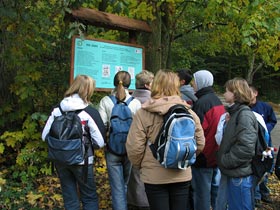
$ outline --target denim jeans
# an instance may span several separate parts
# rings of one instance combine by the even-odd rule
[[[250,176],[238,178],[229,178],[228,176],[228,186],[227,184],[228,192],[227,190],[228,198],[228,209],[231,210],[253,210],[254,208],[254,203],[253,199],[255,198],[253,196],[254,192],[253,181],[253,177],[251,174]]]
[[[186,181],[188,182],[171,183],[167,184],[149,184],[145,183],[145,189],[148,199],[150,206],[150,210],[189,210],[190,208],[189,203],[190,181]]]
[[[63,198],[64,202],[64,206],[66,210],[80,210],[80,199],[82,203],[83,210],[98,210],[99,207],[98,202],[98,197],[96,191],[96,186],[93,171],[93,164],[88,165],[87,178],[86,183],[84,180],[84,169],[83,171],[84,166],[80,165],[71,165],[73,166],[56,164],[56,168],[58,173],[61,185]]]
[[[108,151],[106,151],[105,155],[109,178],[110,188],[111,186],[112,204],[113,210],[127,210],[127,186],[129,179],[131,168],[131,164],[129,161],[127,156],[118,156],[113,154]]]
[[[219,183],[220,183],[221,174],[218,168],[200,168],[192,167],[192,180],[193,196],[194,210],[209,210],[211,205],[213,210],[217,209],[216,208],[216,200],[218,192]]]
[[[221,178],[219,186],[218,191],[216,202],[216,206],[215,210],[225,210],[229,209],[227,207],[228,202],[227,201],[227,176],[223,175],[224,174],[221,174]]]

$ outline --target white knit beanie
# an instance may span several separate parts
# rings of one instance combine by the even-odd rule
[[[200,70],[196,72],[193,75],[194,79],[197,89],[197,91],[205,87],[212,86],[213,84],[214,79],[212,73],[210,71],[206,70]]]

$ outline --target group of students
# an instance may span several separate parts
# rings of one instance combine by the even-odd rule
[[[136,76],[136,89],[131,96],[128,90],[131,82],[131,75],[125,71],[118,71],[113,80],[115,88],[111,93],[120,101],[126,101],[131,97],[135,98],[128,105],[133,115],[133,120],[128,135],[126,144],[127,156],[118,156],[105,149],[105,156],[111,190],[113,210],[127,210],[129,205],[135,209],[166,210],[183,210],[192,209],[196,210],[219,209],[223,210],[254,209],[255,187],[257,192],[266,187],[267,177],[263,186],[255,186],[252,173],[251,162],[254,155],[254,147],[257,140],[257,121],[251,109],[257,112],[260,111],[266,122],[272,121],[271,127],[266,125],[270,132],[277,122],[272,109],[268,111],[266,103],[257,101],[253,107],[249,107],[257,96],[257,91],[250,88],[246,80],[239,78],[235,78],[226,82],[224,97],[227,104],[226,108],[215,93],[213,87],[214,79],[212,73],[207,70],[200,70],[193,74],[183,69],[176,72],[168,70],[159,70],[155,75],[148,71],[144,70]],[[195,164],[185,170],[165,169],[153,156],[148,144],[154,143],[163,122],[163,116],[174,104],[182,104],[189,110],[195,122],[195,136],[197,147],[197,156]],[[84,209],[98,209],[98,201],[93,171],[93,150],[89,156],[88,175],[87,183],[82,180],[83,162],[79,165],[70,166],[55,164],[60,179],[65,209],[80,209],[80,200]],[[89,121],[89,127],[92,140],[97,147],[101,148],[105,146],[106,138],[109,127],[111,114],[114,104],[108,95],[100,100],[98,111],[92,107],[79,113],[80,118]],[[78,75],[67,91],[59,106],[65,111],[83,109],[89,105],[95,86],[95,82],[91,77],[84,75]],[[45,140],[55,116],[61,115],[59,108],[54,108],[46,124],[42,134],[42,139]],[[220,119],[223,113],[227,113],[226,124],[223,128],[219,146],[215,138]]]

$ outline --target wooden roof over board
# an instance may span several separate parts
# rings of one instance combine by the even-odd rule
[[[73,9],[71,13],[72,17],[79,20],[84,23],[96,26],[117,30],[121,30],[130,32],[133,31],[152,32],[150,27],[146,22],[129,18],[116,15],[92,9],[86,8],[81,8],[77,9]]]

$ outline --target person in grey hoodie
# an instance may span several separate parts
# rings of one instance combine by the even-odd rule
[[[180,80],[180,90],[182,99],[186,101],[188,104],[192,106],[195,102],[197,99],[197,97],[195,95],[194,89],[193,88],[190,84],[191,80],[192,80],[192,76],[190,72],[190,70],[185,69],[176,70]]]
[[[90,105],[90,100],[95,88],[95,80],[86,75],[78,75],[65,93],[64,99],[60,103],[60,108],[59,107],[54,108],[46,123],[42,133],[42,139],[46,140],[55,117],[62,115],[60,109],[61,108],[63,112],[82,110],[78,114],[82,124],[87,122],[91,139],[92,147],[89,147],[88,152],[88,166],[86,166],[84,161],[76,165],[66,165],[58,163],[54,163],[57,170],[61,185],[64,204],[66,210],[80,209],[80,200],[82,203],[84,210],[98,210],[99,208],[93,169],[93,148],[102,148],[104,145],[104,139],[106,130],[98,111]],[[84,180],[84,167],[87,167],[87,180]]]

